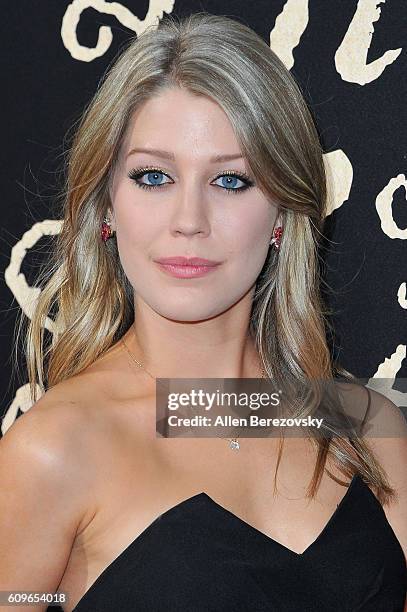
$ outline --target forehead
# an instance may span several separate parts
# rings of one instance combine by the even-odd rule
[[[142,104],[131,116],[126,132],[123,148],[125,156],[135,147],[163,149],[171,151],[177,155],[177,151],[185,153],[189,156],[205,159],[212,157],[216,153],[239,153],[240,149],[232,125],[220,105],[207,96],[197,96],[186,90],[175,88],[166,90]]]

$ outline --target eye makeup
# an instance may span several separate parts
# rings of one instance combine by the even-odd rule
[[[220,185],[215,185],[215,187],[219,187],[229,194],[236,194],[241,193],[255,184],[246,173],[235,171],[227,170],[217,174],[213,180],[216,180],[224,176],[238,179],[242,181],[244,185],[236,188],[224,187]],[[147,190],[161,188],[168,182],[157,185],[147,185],[149,184],[139,182],[144,175],[149,173],[154,174],[158,174],[169,177],[164,171],[157,167],[141,167],[130,170],[128,177],[135,182],[135,184],[139,187]]]

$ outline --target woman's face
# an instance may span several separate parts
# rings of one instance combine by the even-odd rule
[[[136,309],[141,300],[165,318],[181,321],[199,321],[218,315],[244,299],[251,300],[256,281],[265,261],[278,210],[257,187],[241,154],[232,126],[220,106],[209,98],[176,88],[170,89],[148,101],[133,114],[121,151],[112,186],[112,227],[115,231],[122,266],[135,291]],[[204,258],[218,264],[198,269],[190,268],[162,267],[156,260],[175,256]],[[168,151],[168,155],[136,151],[140,148]],[[236,157],[221,161],[212,159],[218,156]],[[248,179],[241,177],[242,173],[248,174]]]

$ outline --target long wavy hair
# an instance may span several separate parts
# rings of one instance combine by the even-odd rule
[[[150,27],[129,43],[103,77],[93,98],[78,121],[67,157],[66,180],[61,200],[63,225],[49,259],[39,275],[42,288],[35,311],[27,326],[24,347],[32,400],[37,401],[37,394],[84,370],[123,336],[134,320],[133,289],[122,268],[115,238],[104,243],[99,239],[102,220],[111,204],[109,190],[121,147],[131,116],[140,105],[169,87],[181,87],[193,94],[207,96],[218,103],[231,122],[242,152],[259,186],[278,206],[283,215],[284,233],[279,253],[271,249],[257,281],[250,322],[250,326],[264,369],[270,378],[295,387],[302,381],[334,378],[339,375],[350,381],[354,377],[332,359],[327,341],[328,313],[320,291],[322,276],[318,250],[327,208],[327,188],[322,149],[312,115],[294,78],[262,38],[246,25],[228,17],[199,12],[183,18],[166,16],[158,26]],[[315,496],[328,456],[348,478],[358,473],[375,488],[379,499],[386,503],[394,494],[382,467],[361,437],[350,439],[340,435],[317,437],[311,430],[310,441],[317,446],[317,460],[307,496]],[[44,326],[51,309],[57,312],[51,340],[44,337]],[[301,416],[309,414],[311,409],[303,406]],[[277,464],[276,475],[282,452],[281,442]],[[328,471],[333,480],[343,483]]]

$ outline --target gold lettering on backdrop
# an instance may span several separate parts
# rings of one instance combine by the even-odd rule
[[[406,282],[403,282],[400,286],[397,293],[398,301],[400,305],[403,309],[407,309],[407,286]]]
[[[290,70],[294,64],[293,49],[298,45],[302,35],[306,29],[309,17],[308,6],[308,0],[288,0],[285,4],[281,13],[277,16],[273,30],[270,33],[270,47],[283,62],[286,68]]]
[[[352,184],[353,178],[353,168],[349,159],[346,155],[343,150],[339,149],[338,150],[323,154],[323,159],[326,171],[328,192],[327,203],[327,216],[340,207],[348,199]]]
[[[141,20],[119,2],[107,2],[103,0],[73,0],[67,7],[61,24],[61,37],[64,45],[74,59],[81,61],[90,62],[101,56],[110,48],[113,38],[110,26],[100,26],[97,43],[94,48],[85,47],[78,42],[77,29],[83,11],[91,7],[100,13],[115,16],[122,25],[138,34],[150,26],[157,26],[164,13],[170,14],[174,8],[175,0],[151,0],[145,19]],[[395,61],[401,52],[401,48],[386,51],[383,56],[367,64],[367,56],[374,30],[373,24],[380,18],[381,9],[378,5],[383,3],[387,0],[359,0],[353,18],[335,55],[335,66],[343,80],[364,85],[378,78],[387,66]],[[274,28],[269,33],[270,46],[281,59],[287,68],[291,69],[294,65],[293,50],[298,44],[308,24],[309,17],[308,0],[287,0],[276,19]]]
[[[28,285],[25,275],[21,270],[22,264],[28,249],[32,248],[39,240],[43,236],[55,235],[59,233],[62,226],[62,221],[54,220],[43,220],[45,221],[35,223],[31,228],[24,233],[22,237],[12,248],[10,258],[10,262],[5,271],[5,280],[7,285],[13,294],[24,313],[30,319],[41,291],[39,287],[33,287]],[[54,333],[55,324],[48,316],[45,321],[45,326],[50,332]]]
[[[344,81],[365,85],[380,77],[387,65],[393,63],[401,53],[401,48],[386,51],[383,56],[367,64],[367,57],[374,31],[373,24],[379,20],[381,12],[379,4],[383,4],[386,0],[359,0],[353,17],[342,41],[335,54],[335,63],[337,71]],[[294,66],[293,49],[297,47],[309,21],[309,5],[308,0],[287,0],[275,21],[274,27],[270,34],[270,47],[278,56],[289,70]]]
[[[99,27],[98,39],[95,48],[85,47],[79,43],[77,36],[77,28],[82,14],[87,8],[92,8],[100,13],[114,16],[125,27],[139,35],[149,26],[158,26],[159,21],[163,18],[164,11],[169,14],[173,11],[175,0],[150,0],[149,7],[145,19],[141,20],[123,5],[117,2],[107,2],[103,0],[73,0],[67,7],[62,21],[61,30],[62,42],[73,58],[80,61],[89,62],[104,55],[112,43],[113,35],[110,27],[104,25]]]
[[[393,239],[407,239],[407,228],[403,229],[398,226],[393,218],[392,209],[393,194],[399,187],[404,186],[405,193],[407,193],[407,183],[405,175],[399,174],[396,178],[392,178],[377,196],[375,203],[377,212],[381,222],[381,228],[387,236]]]
[[[381,57],[367,64],[367,56],[370,46],[374,29],[373,23],[378,21],[381,13],[381,9],[378,5],[383,3],[387,0],[359,0],[357,6],[355,13],[344,37],[335,55],[335,64],[338,72],[344,81],[355,83],[362,85],[372,82],[380,76],[388,65],[394,62],[400,54],[402,50],[401,48],[386,51]]]

